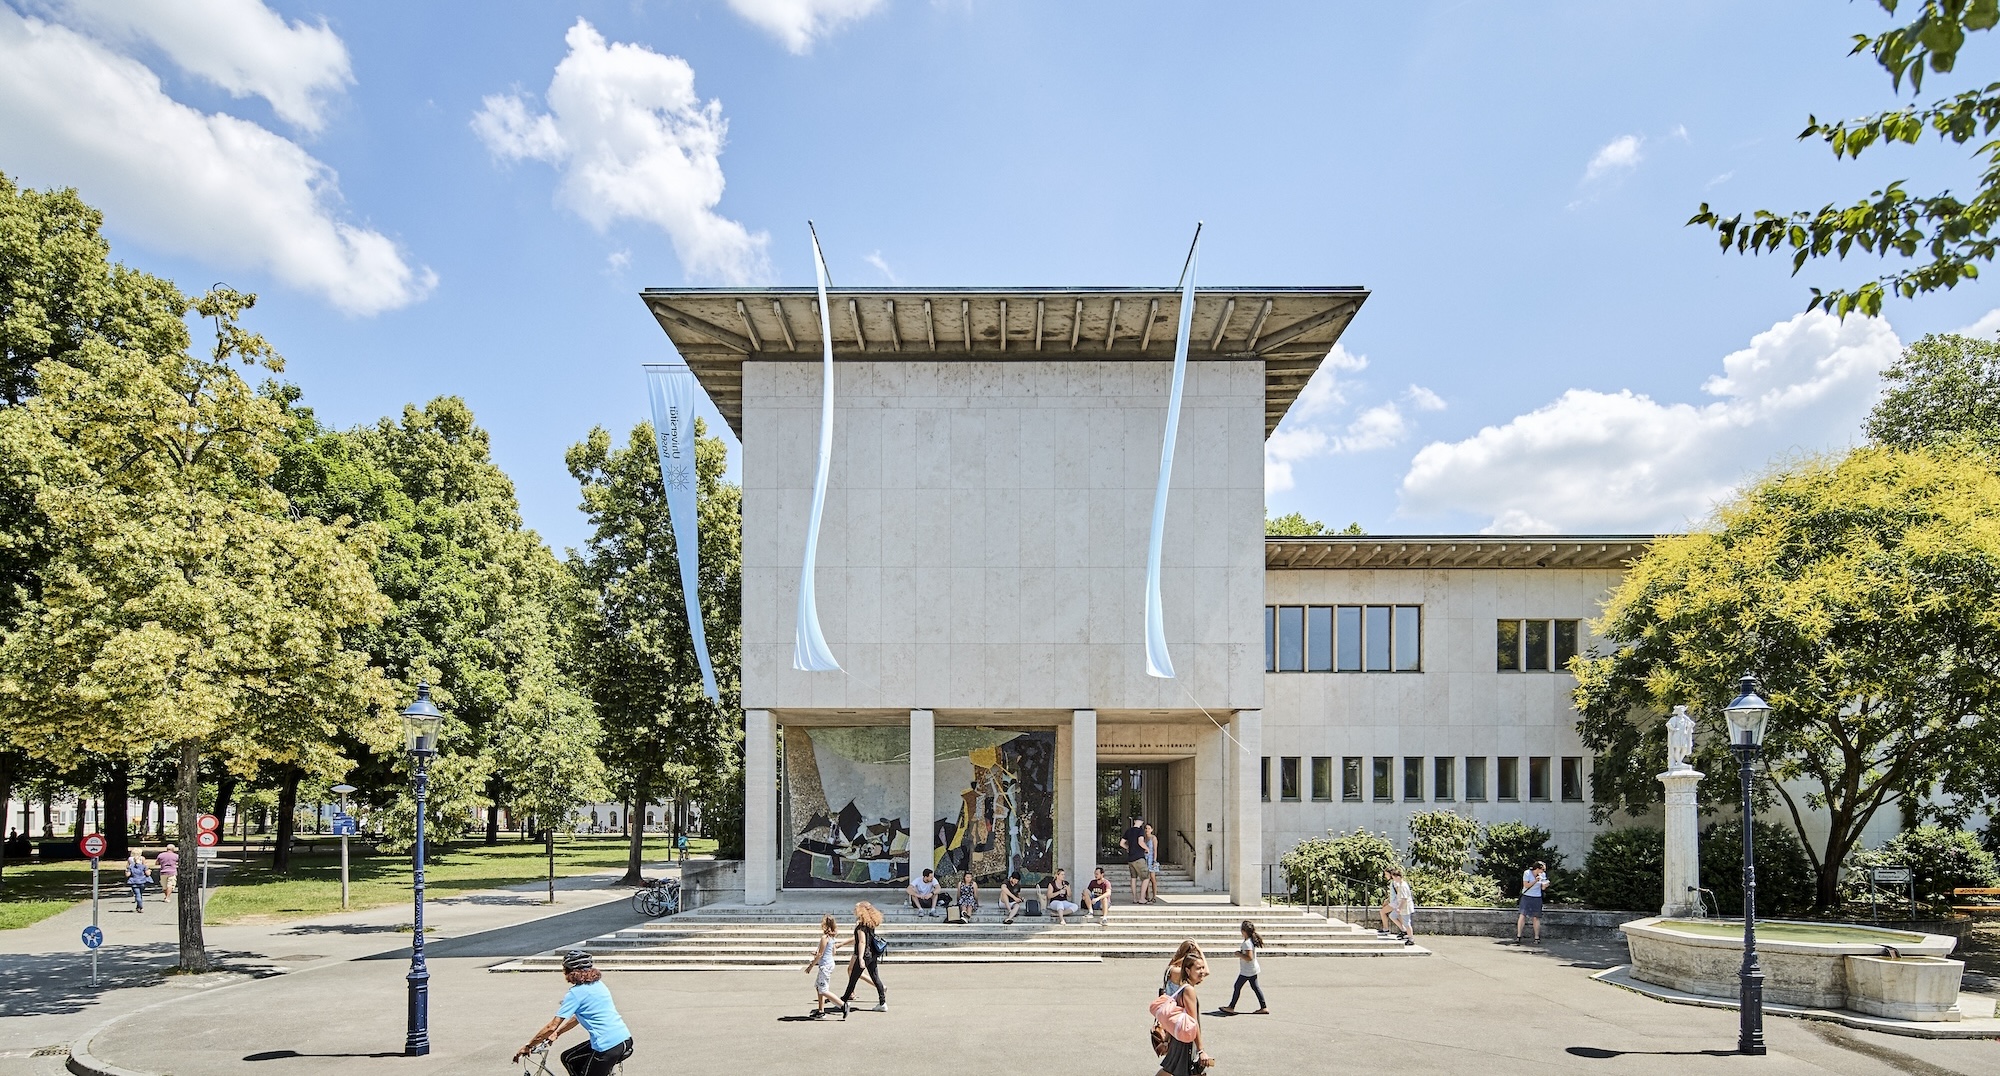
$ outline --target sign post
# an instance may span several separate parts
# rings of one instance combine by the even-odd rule
[[[79,849],[91,862],[92,924],[83,932],[83,941],[91,955],[91,972],[90,985],[97,986],[99,979],[99,963],[97,950],[102,943],[102,933],[99,924],[99,873],[101,858],[107,847],[107,840],[100,833],[90,833],[79,840]]]
[[[220,840],[220,820],[213,814],[201,814],[196,821],[197,832],[196,836],[197,854],[200,870],[200,895],[199,906],[205,912],[206,901],[209,897],[209,867],[216,855]]]
[[[1875,921],[1879,922],[1879,911],[1876,905],[1876,891],[1878,887],[1904,888],[1909,906],[1909,919],[1915,920],[1914,878],[1912,869],[1906,868],[1875,868],[1870,871],[1870,887],[1871,913]]]
[[[344,912],[349,909],[349,853],[348,838],[358,830],[354,820],[349,814],[347,796],[357,789],[345,783],[335,786],[330,790],[341,796],[341,805],[334,818],[334,829],[340,840],[341,907]]]

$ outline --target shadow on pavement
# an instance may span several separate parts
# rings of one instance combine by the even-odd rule
[[[1737,1056],[1737,1051],[1716,1049],[1675,1051],[1624,1051],[1590,1047],[1573,1046],[1565,1049],[1566,1054],[1578,1057],[1593,1059],[1610,1059],[1627,1056]]]
[[[280,1049],[249,1054],[241,1059],[245,1062],[253,1062],[300,1058],[369,1058],[373,1059],[398,1057],[405,1056],[399,1051],[365,1053],[305,1053],[288,1049]]]
[[[304,924],[278,933],[290,935],[336,934],[355,935],[408,932],[409,926],[386,925],[333,924]]]
[[[508,958],[532,955],[575,944],[590,938],[649,921],[647,916],[631,908],[629,902],[623,900],[561,913],[529,922],[458,937],[426,941],[426,958]],[[394,950],[363,958],[369,960],[410,959],[410,947],[404,946]]]
[[[100,974],[95,986],[89,981],[87,956],[80,954],[8,955],[0,958],[0,1017],[74,1014],[97,1002],[106,993],[125,988],[151,986],[170,981],[170,974],[178,958],[178,946],[171,941],[101,950]],[[258,953],[210,949],[211,975],[263,978],[285,973],[276,966],[281,960]],[[192,986],[203,980],[201,975],[173,981]],[[298,959],[309,954],[299,954],[288,959]]]

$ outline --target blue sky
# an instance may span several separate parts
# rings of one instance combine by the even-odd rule
[[[1850,35],[1889,24],[1873,2],[1274,5],[813,0],[431,4],[130,0],[0,0],[0,171],[33,186],[73,186],[105,210],[117,257],[195,288],[220,280],[261,294],[252,322],[278,345],[310,404],[334,424],[364,422],[444,392],[468,398],[519,488],[527,520],[559,548],[585,536],[561,454],[595,423],[624,430],[645,414],[638,364],[663,357],[667,342],[634,296],[644,285],[811,282],[805,219],[817,220],[837,285],[1170,285],[1194,221],[1204,219],[1203,285],[1365,284],[1375,294],[1267,451],[1271,507],[1383,532],[1656,530],[1682,526],[1774,458],[1847,445],[1897,347],[1926,331],[2000,328],[1987,284],[1888,307],[1886,321],[1800,317],[1809,286],[1859,282],[1876,263],[1810,267],[1796,280],[1783,260],[1726,258],[1685,221],[1699,203],[1788,209],[1852,199],[1892,179],[1970,190],[1975,176],[1962,151],[1928,144],[1841,162],[1794,138],[1808,115],[1857,115],[1892,103],[1886,78],[1865,58],[1846,58]],[[1991,81],[1993,42],[1979,39],[1925,97]]]

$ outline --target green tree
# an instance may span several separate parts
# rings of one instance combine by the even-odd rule
[[[1906,349],[1882,375],[1887,386],[1865,422],[1868,434],[1875,443],[1900,449],[1963,442],[1988,448],[2000,447],[2000,343],[1951,334],[1927,334]]]
[[[60,765],[75,765],[91,755],[136,760],[164,747],[177,756],[177,798],[183,820],[197,814],[201,758],[211,753],[246,775],[261,763],[300,761],[342,728],[378,736],[386,697],[381,679],[344,635],[386,611],[369,569],[382,535],[375,528],[295,518],[270,479],[293,419],[246,383],[238,368],[282,369],[276,351],[238,322],[253,298],[219,287],[191,305],[216,325],[216,344],[206,355],[192,352],[184,335],[164,352],[87,336],[73,361],[44,360],[35,368],[41,394],[0,411],[0,466],[21,476],[43,521],[47,557],[39,570],[39,593],[21,604],[0,643],[0,727],[15,746]],[[189,886],[179,900],[181,968],[206,968],[197,891]],[[183,827],[181,852],[188,863],[196,860],[192,827]]]
[[[1609,600],[1597,629],[1613,649],[1576,660],[1578,731],[1598,757],[1592,784],[1595,815],[1643,811],[1661,796],[1653,774],[1665,767],[1663,717],[1677,703],[1701,716],[1695,763],[1708,774],[1699,792],[1710,805],[1737,802],[1737,779],[1719,712],[1746,670],[1760,674],[1773,709],[1765,738],[1759,795],[1780,802],[1801,835],[1807,810],[1818,811],[1826,830],[1819,846],[1806,849],[1816,876],[1816,908],[1835,901],[1840,867],[1878,810],[1907,802],[1934,817],[1952,819],[1991,801],[2000,772],[2000,742],[1992,716],[2000,690],[2000,614],[1991,597],[2000,587],[2000,478],[1977,454],[1869,448],[1840,459],[1810,459],[1762,479],[1721,509],[1705,530],[1660,541],[1631,569]]]
[[[1825,291],[1813,287],[1807,309],[1821,308],[1844,317],[1850,311],[1876,315],[1887,293],[1909,297],[1948,288],[1979,275],[1979,263],[1992,261],[1999,240],[1991,233],[2000,213],[2000,139],[1991,138],[2000,124],[2000,81],[1921,105],[1914,104],[1844,121],[1823,121],[1813,115],[1798,139],[1821,138],[1836,158],[1854,159],[1874,144],[1917,143],[1928,132],[1957,145],[1980,142],[1973,156],[1982,162],[1976,193],[1965,200],[1947,190],[1931,196],[1912,196],[1898,180],[1851,204],[1829,203],[1816,210],[1755,211],[1747,222],[1741,213],[1725,218],[1705,202],[1688,223],[1713,229],[1724,251],[1755,254],[1790,249],[1794,276],[1811,260],[1845,257],[1854,250],[1921,261],[1915,268],[1895,270],[1856,285]],[[1890,76],[1893,91],[1900,93],[1906,78],[1912,97],[1920,93],[1925,72],[1950,73],[1968,33],[1990,30],[2000,18],[2000,0],[1921,0],[1911,21],[1874,35],[1856,35],[1850,56],[1868,52]],[[1876,0],[1892,17],[1902,5],[1898,0]]]
[[[571,561],[587,605],[577,637],[590,694],[605,731],[600,751],[626,797],[633,824],[627,881],[639,880],[645,807],[664,783],[676,798],[694,795],[727,811],[728,786],[740,780],[742,736],[739,699],[741,575],[740,489],[724,480],[727,447],[696,420],[697,508],[700,536],[700,607],[722,702],[705,698],[687,617],[652,426],[644,421],[634,428],[623,447],[614,447],[609,432],[597,427],[565,457],[593,529],[587,545]]]
[[[1297,511],[1278,517],[1267,517],[1266,534],[1272,536],[1303,537],[1336,534],[1347,536],[1360,536],[1366,533],[1358,522],[1351,522],[1343,529],[1335,531],[1321,521],[1308,519]]]

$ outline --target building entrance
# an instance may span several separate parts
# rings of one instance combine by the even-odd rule
[[[1117,845],[1131,819],[1136,816],[1153,824],[1161,859],[1171,861],[1175,859],[1166,837],[1165,817],[1167,808],[1168,768],[1164,765],[1099,765],[1097,773],[1098,790],[1097,808],[1098,861],[1105,863],[1124,862],[1125,856]]]

